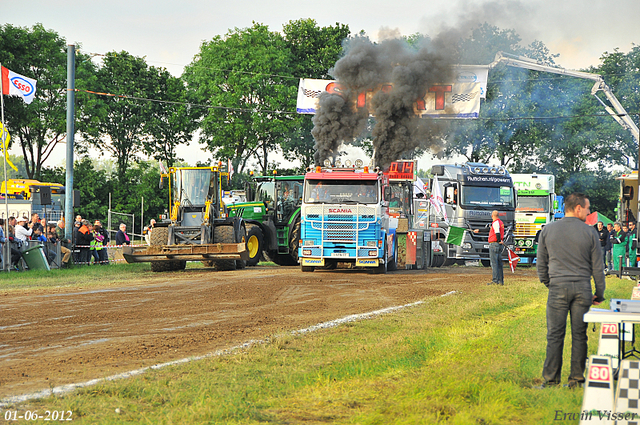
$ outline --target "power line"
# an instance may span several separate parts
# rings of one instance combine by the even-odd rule
[[[109,93],[80,89],[73,89],[77,92],[83,92],[100,96],[119,98],[133,100],[179,105],[209,109],[220,109],[229,111],[244,112],[259,112],[263,113],[280,114],[289,115],[298,113],[294,111],[286,111],[251,108],[239,108],[198,104],[194,103],[155,99]]]
[[[270,110],[266,109],[250,108],[243,108],[219,106],[199,104],[187,102],[172,101],[147,98],[125,95],[101,92],[79,89],[75,89],[76,92],[84,92],[95,95],[142,101],[180,105],[210,109],[220,109],[229,111],[259,113],[267,113],[289,115],[298,114],[294,111]],[[577,118],[602,118],[611,117],[612,115],[599,113],[601,114],[560,115],[556,116],[522,117],[507,117],[503,118],[485,117],[478,117],[477,120],[493,122],[512,121],[522,121],[527,120],[531,121],[554,120],[567,120]],[[639,115],[636,113],[628,113],[626,114],[614,114],[619,117]]]

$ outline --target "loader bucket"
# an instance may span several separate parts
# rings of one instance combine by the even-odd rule
[[[196,245],[184,245],[137,247],[123,246],[123,256],[128,263],[170,261],[196,261],[219,260],[249,260],[249,255],[245,243],[220,243],[216,244]]]

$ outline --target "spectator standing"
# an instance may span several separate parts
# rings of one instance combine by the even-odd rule
[[[150,243],[151,233],[156,223],[156,221],[155,219],[151,219],[149,225],[146,227],[145,228],[143,232],[144,234],[145,240],[148,246]]]
[[[33,233],[33,223],[26,224],[28,221],[26,217],[21,217],[17,219],[17,225],[15,228],[15,238],[19,240],[22,244],[23,243],[30,239]]]
[[[629,267],[637,267],[637,231],[635,223],[636,222],[630,221],[628,225],[629,227],[628,239],[629,257]]]
[[[502,255],[504,236],[504,224],[499,218],[499,214],[497,210],[493,210],[491,215],[492,219],[492,223],[490,227],[488,242],[489,242],[489,248],[490,262],[492,269],[492,281],[486,285],[504,285],[504,280],[502,259]],[[479,233],[479,229],[475,229],[473,233]]]
[[[596,229],[599,236],[599,240],[602,252],[603,257],[603,261],[606,269],[606,252],[609,241],[609,234],[608,230],[604,226],[603,221],[598,221],[596,225]]]
[[[108,250],[107,245],[110,239],[107,230],[103,228],[100,221],[96,220],[94,223],[94,232],[98,235],[96,239],[100,245],[100,249],[96,244],[96,249],[99,254],[99,258],[100,264],[105,265],[109,265],[108,254]]]
[[[126,231],[126,225],[123,223],[121,223],[118,232],[116,233],[116,237],[115,239],[116,245],[120,246],[125,245],[130,245],[130,240],[128,235]]]
[[[622,225],[617,221],[614,225],[614,234],[612,239],[613,249],[612,247],[613,265],[613,270],[619,270],[620,264],[620,257],[622,257],[623,265],[625,260],[626,254],[626,233],[622,229]]]
[[[537,270],[540,281],[549,288],[546,313],[547,323],[547,346],[543,372],[544,384],[540,388],[557,385],[561,383],[562,360],[568,313],[571,318],[572,347],[570,372],[567,386],[571,388],[582,386],[585,380],[584,376],[587,354],[587,325],[584,321],[584,315],[592,304],[599,305],[604,299],[605,279],[601,245],[596,230],[584,223],[589,212],[590,203],[588,198],[580,193],[573,193],[565,198],[565,217],[547,225],[540,235],[537,256]],[[592,294],[591,279],[592,275],[595,281],[595,295]]]
[[[5,245],[8,240],[5,236],[4,229],[5,224],[5,220],[1,218],[0,219],[0,264],[2,264],[2,268],[4,269],[4,261],[3,261],[5,250]]]
[[[83,219],[77,233],[76,246],[79,250],[79,260],[80,264],[86,265],[90,264],[91,257],[91,253],[90,248],[93,237],[89,228],[89,223],[87,219]]]
[[[612,255],[612,246],[613,248],[612,240],[614,236],[614,230],[613,223],[608,223],[607,226],[607,230],[609,233],[609,237],[607,245],[606,258],[606,265],[608,270],[613,270]]]
[[[622,227],[623,232],[627,235],[625,243],[625,256],[623,260],[623,266],[628,268],[629,264],[629,248],[630,241],[629,230],[628,226],[623,224]]]

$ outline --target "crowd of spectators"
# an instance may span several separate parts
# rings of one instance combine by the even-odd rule
[[[618,222],[610,223],[605,227],[602,221],[598,221],[595,226],[598,233],[605,267],[606,270],[619,270],[621,261],[623,267],[637,267],[637,242],[638,238],[636,226],[634,221],[630,221],[626,224]]]
[[[20,266],[24,251],[35,244],[42,245],[43,252],[47,261],[50,265],[55,263],[57,268],[66,268],[72,263],[79,265],[109,265],[109,260],[106,246],[110,242],[109,232],[104,228],[99,220],[95,220],[93,224],[79,215],[76,217],[71,236],[66,234],[64,218],[55,223],[48,223],[45,219],[41,219],[37,213],[32,213],[30,220],[26,217],[10,217],[6,226],[4,219],[0,219],[0,263],[4,265],[3,258],[7,244],[10,248],[9,268],[13,270],[22,270]],[[126,230],[126,225],[121,224],[116,239],[118,245],[130,244],[130,240]],[[3,230],[7,228],[7,235]]]

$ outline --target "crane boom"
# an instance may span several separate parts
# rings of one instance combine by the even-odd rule
[[[601,75],[597,74],[571,70],[549,66],[532,59],[526,57],[507,54],[503,52],[498,52],[494,60],[489,66],[490,70],[500,64],[537,71],[546,72],[562,75],[591,80],[595,82],[592,88],[591,93],[602,105],[609,114],[624,128],[630,131],[637,144],[640,139],[640,130],[606,83]],[[605,103],[597,94],[601,90],[609,102],[610,106]]]

